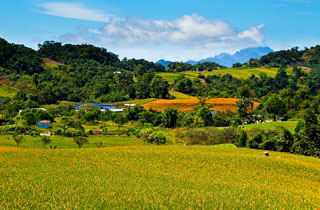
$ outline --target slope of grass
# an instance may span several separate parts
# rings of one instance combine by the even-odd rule
[[[174,96],[176,100],[184,100],[193,99],[197,99],[197,97],[195,97],[179,92],[169,91],[170,95]]]
[[[305,157],[282,153],[270,152],[270,157],[264,157],[263,152],[259,151],[229,147],[203,147],[165,146],[161,147],[151,146],[134,146],[130,147],[114,147],[102,149],[74,149],[60,150],[30,149],[11,151],[0,151],[0,209],[7,209],[152,209],[317,209],[320,205],[320,159]]]
[[[0,96],[5,97],[14,97],[18,91],[18,89],[2,84],[0,84]]]
[[[256,128],[264,130],[276,130],[278,126],[279,127],[283,127],[287,129],[293,133],[294,133],[294,130],[298,122],[299,121],[285,121],[283,122],[273,122],[258,124],[254,124],[246,125],[244,126],[244,130],[251,130],[252,128]]]
[[[229,68],[231,69],[214,70],[210,72],[201,72],[201,74],[205,76],[214,75],[222,75],[231,74],[233,77],[241,79],[246,79],[250,77],[253,74],[258,77],[259,77],[260,73],[264,73],[269,77],[274,77],[276,74],[278,69],[274,68],[268,69],[270,68]],[[184,75],[191,79],[197,79],[200,73],[198,72],[181,72],[179,73],[159,73],[160,76],[167,80],[171,84],[173,84],[175,79],[180,75]],[[292,74],[292,69],[287,69],[287,74]]]

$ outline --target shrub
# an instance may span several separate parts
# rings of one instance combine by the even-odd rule
[[[19,145],[25,141],[25,140],[24,136],[20,135],[13,135],[13,138],[18,148],[19,146]]]
[[[194,129],[180,130],[182,131],[176,133],[176,142],[181,143],[189,145],[209,145],[224,144],[228,144],[233,143],[236,138],[238,134],[238,129],[233,128],[229,128],[222,130],[220,130],[216,128],[208,128],[204,129]]]
[[[267,140],[263,142],[263,143],[259,145],[259,148],[265,150],[271,150],[276,151],[276,141],[273,139],[269,139],[271,140]]]
[[[97,142],[96,144],[97,148],[102,148],[104,144],[104,142]]]
[[[263,140],[263,137],[261,133],[256,134],[251,140],[249,140],[248,144],[249,142],[249,147],[254,149],[258,149],[259,148],[259,144],[261,144]]]
[[[41,136],[41,140],[45,148],[45,146],[51,143],[51,139],[48,137],[47,136],[43,136],[42,138]]]
[[[248,138],[247,133],[245,131],[241,131],[240,137],[239,135],[236,142],[236,146],[239,147],[246,147]]]
[[[77,136],[75,138],[74,136],[74,141],[78,146],[80,150],[84,144],[88,143],[88,139],[86,137],[82,136]]]
[[[166,144],[167,140],[164,134],[162,133],[153,133],[149,135],[147,139],[146,138],[147,143],[161,145]]]

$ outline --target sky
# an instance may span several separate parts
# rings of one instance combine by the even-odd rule
[[[320,18],[320,0],[169,0],[20,0],[0,0],[0,36],[10,42],[21,44],[37,49],[38,45],[47,40],[65,43],[80,44],[84,43],[106,48],[107,50],[118,54],[120,58],[141,58],[153,61],[164,59],[174,61],[199,60],[222,53],[233,53],[240,49],[251,47],[268,46],[276,50],[286,49],[297,46],[301,48],[314,46],[320,43],[320,29],[318,25]]]

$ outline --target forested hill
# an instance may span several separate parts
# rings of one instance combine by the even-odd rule
[[[193,96],[214,97],[255,97],[263,102],[265,96],[285,90],[289,92],[303,90],[308,95],[316,96],[320,87],[320,75],[319,71],[302,72],[299,68],[294,68],[293,74],[287,74],[283,65],[318,64],[320,60],[320,46],[300,51],[296,48],[290,50],[275,52],[265,56],[258,60],[251,60],[248,65],[264,66],[272,65],[281,67],[275,78],[271,78],[261,72],[259,77],[253,76],[245,80],[234,78],[231,74],[210,76],[201,75],[193,80],[181,76],[171,85],[156,72],[212,71],[223,67],[215,63],[205,63],[194,65],[182,63],[172,63],[166,68],[161,65],[141,59],[126,59],[120,60],[117,55],[104,49],[89,45],[63,45],[57,42],[48,41],[39,46],[39,50],[34,50],[21,45],[12,44],[0,38],[0,72],[1,82],[22,90],[15,98],[16,109],[37,107],[43,104],[51,104],[60,101],[85,102],[98,102],[103,103],[124,101],[134,99],[160,98],[165,99],[172,98],[169,93],[169,88]]]
[[[283,50],[270,53],[267,55],[263,56],[259,59],[251,59],[249,63],[250,66],[263,66],[272,67],[289,66],[287,65],[294,66],[304,66],[312,68],[319,68],[320,60],[320,45],[317,45],[317,46],[300,50],[296,47],[288,50]]]

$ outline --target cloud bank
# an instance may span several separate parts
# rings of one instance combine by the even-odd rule
[[[90,21],[103,22],[102,28],[93,28],[82,26],[81,29],[74,33],[68,33],[57,37],[61,42],[82,43],[90,43],[105,46],[117,51],[132,52],[128,49],[136,49],[136,51],[152,53],[151,51],[160,50],[162,46],[169,46],[173,51],[180,52],[188,49],[200,54],[204,54],[211,51],[211,55],[216,51],[223,49],[235,50],[244,47],[250,47],[262,45],[264,43],[263,24],[257,25],[243,30],[239,30],[235,27],[221,20],[215,19],[209,19],[197,14],[185,15],[172,20],[158,20],[135,18],[123,18],[119,17],[86,7],[80,4],[50,2],[38,6],[42,9],[41,13],[49,15]],[[185,57],[181,54],[180,59],[188,59],[186,56],[191,54],[185,53]],[[153,54],[156,57],[160,56],[158,52]],[[129,57],[131,55],[124,55]]]

